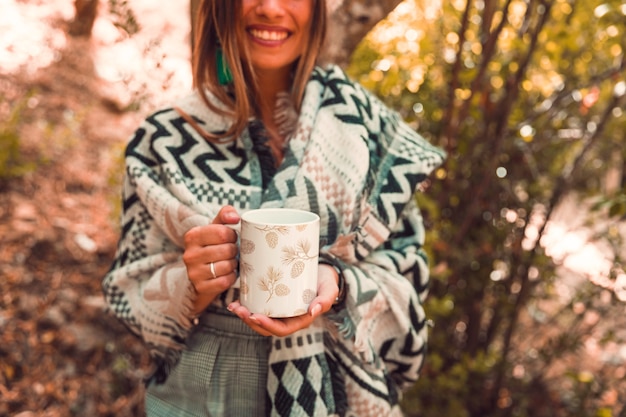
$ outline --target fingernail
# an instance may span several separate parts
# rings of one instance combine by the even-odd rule
[[[250,314],[249,319],[252,321],[256,323],[258,323],[259,322],[257,318],[253,315],[251,315]]]
[[[234,310],[234,308],[232,304],[230,304],[227,306],[227,310],[231,312],[235,311]]]
[[[232,221],[233,220],[239,220],[239,216],[238,213],[234,212],[228,212],[224,214],[224,216],[225,218]]]
[[[322,309],[322,305],[318,304],[311,308],[310,314],[313,318],[314,317],[318,316]]]

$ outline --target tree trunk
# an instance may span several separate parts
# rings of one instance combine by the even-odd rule
[[[320,57],[321,63],[333,63],[345,68],[349,64],[351,55],[361,41],[372,28],[389,14],[403,0],[343,0],[342,4],[332,14],[329,20],[329,24],[327,40]]]
[[[75,6],[75,16],[73,20],[70,24],[69,31],[68,31],[71,36],[78,37],[90,37],[97,14],[99,0],[75,0],[74,4]]]

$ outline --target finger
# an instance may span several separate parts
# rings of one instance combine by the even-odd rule
[[[208,224],[210,225],[197,226],[186,232],[184,236],[184,245],[186,249],[190,249],[201,248],[212,245],[216,245],[226,243],[235,243],[237,240],[237,234],[227,226],[219,224]]]
[[[238,265],[238,261],[232,258],[230,259],[222,260],[218,261],[210,262],[203,268],[204,271],[208,270],[209,271],[208,275],[205,274],[206,279],[215,279],[215,278],[233,273],[236,271]]]
[[[274,334],[260,326],[251,318],[254,316],[250,316],[250,318],[246,319],[242,319],[250,328],[259,334],[263,336],[275,336]]]
[[[237,259],[232,258],[222,261],[216,262],[216,268],[217,276],[225,275],[238,272],[237,270],[239,263]]]
[[[238,300],[234,300],[236,301],[231,302],[227,307],[228,310],[234,313],[235,313],[235,310],[240,309],[238,308],[243,307],[247,312],[247,309],[241,305],[239,301]],[[248,313],[249,315],[249,310]]]
[[[339,292],[337,272],[330,265],[321,264],[318,268],[318,296],[325,300],[329,300],[332,304],[338,295]]]
[[[236,243],[225,243],[221,244],[200,247],[188,248],[182,255],[183,261],[187,267],[190,279],[203,279],[206,277],[213,278],[210,264],[214,262],[214,268],[217,276],[226,274],[234,270],[238,267],[238,259],[237,261],[238,249]]]
[[[210,264],[209,265],[212,276],[213,279],[217,278],[217,273],[215,267],[215,262],[210,262]]]
[[[336,271],[331,267],[324,265],[320,265],[319,269],[317,295],[312,301],[309,307],[309,315],[315,317],[330,310],[332,308],[333,304],[337,298],[339,290],[337,282]]]
[[[234,273],[224,275],[216,277],[218,278],[212,279],[212,278],[194,281],[192,282],[198,294],[205,294],[209,295],[214,294],[219,294],[225,291],[231,287],[234,283],[236,279],[236,274]]]
[[[237,253],[237,246],[234,244],[225,244],[214,246],[194,249],[186,251],[183,255],[183,260],[187,268],[188,276],[192,281],[196,281],[213,278],[230,273],[236,270],[238,266]],[[210,267],[213,263],[213,268]]]
[[[255,313],[248,318],[251,321],[256,325],[275,336],[284,337],[304,328],[308,327],[313,323],[314,318],[307,314],[295,317],[275,319],[268,317],[264,315]]]
[[[236,209],[233,206],[227,205],[222,207],[214,219],[212,224],[219,224],[223,225],[230,224],[235,224],[240,221],[240,217]]]
[[[232,312],[236,315],[253,330],[261,335],[266,336],[273,336],[270,332],[266,330],[253,320],[251,320],[252,315],[248,309],[240,304],[239,301],[235,301],[228,305],[228,310]]]

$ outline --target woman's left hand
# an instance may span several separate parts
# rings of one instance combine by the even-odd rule
[[[286,318],[271,318],[262,314],[256,313],[252,314],[247,308],[243,306],[237,301],[230,304],[227,308],[244,321],[247,325],[258,333],[264,336],[275,336],[282,337],[287,336],[299,330],[309,327],[317,317],[331,309],[337,297],[339,290],[337,273],[333,267],[325,264],[320,264],[318,275],[318,295],[311,303],[307,313],[299,316]]]

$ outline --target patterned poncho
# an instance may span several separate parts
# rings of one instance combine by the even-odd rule
[[[327,313],[308,328],[284,338],[274,338],[270,355],[267,388],[272,416],[398,416],[401,391],[416,381],[425,356],[427,331],[422,303],[427,291],[429,271],[423,250],[424,230],[414,195],[418,184],[443,161],[444,153],[424,140],[372,94],[349,80],[338,66],[325,69],[317,68],[308,84],[296,127],[286,149],[284,159],[270,182],[263,188],[259,159],[247,129],[236,139],[215,144],[203,138],[200,130],[212,132],[226,131],[230,121],[209,111],[196,93],[177,104],[194,121],[189,124],[173,106],[149,116],[127,145],[121,239],[113,266],[103,281],[104,294],[111,311],[145,342],[159,370],[155,376],[162,381],[177,361],[193,324],[190,314],[194,293],[182,259],[184,233],[194,226],[209,224],[223,205],[233,205],[240,213],[260,207],[288,207],[313,211],[321,217],[321,251],[336,258],[342,266],[348,293],[343,308]],[[222,307],[238,295],[232,288],[214,302]]]

